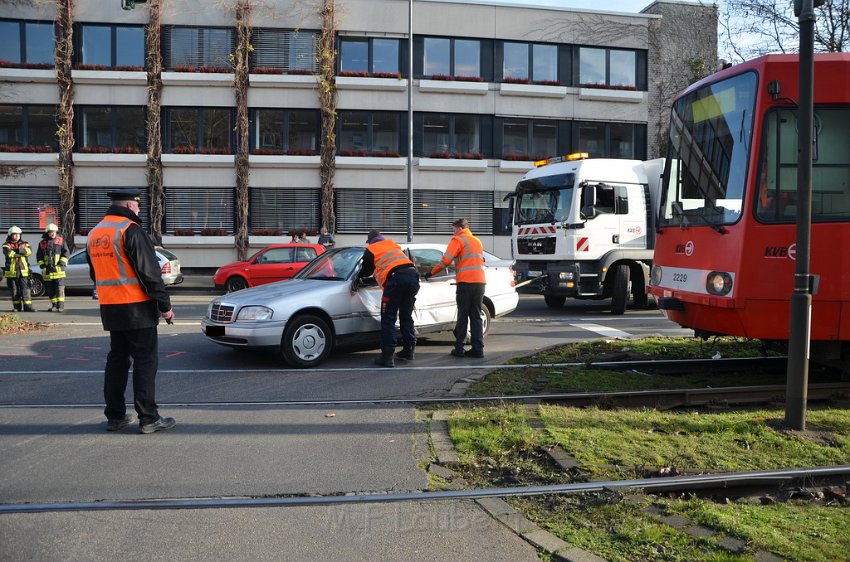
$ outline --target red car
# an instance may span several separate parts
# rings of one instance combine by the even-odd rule
[[[292,277],[314,258],[325,251],[323,246],[316,244],[305,244],[287,243],[270,245],[256,253],[246,261],[229,264],[221,267],[214,273],[213,280],[216,288],[231,292],[272,282],[288,279]]]

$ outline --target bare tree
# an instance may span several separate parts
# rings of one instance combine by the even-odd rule
[[[732,60],[743,60],[770,53],[796,52],[799,45],[799,24],[793,10],[793,3],[788,0],[726,0],[722,8],[720,37],[726,57]],[[848,36],[850,21],[850,0],[827,0],[823,5],[815,9],[816,18],[814,42],[816,52],[842,52],[848,50]]]

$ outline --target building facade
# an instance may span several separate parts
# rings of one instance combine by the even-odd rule
[[[3,4],[0,14],[0,165],[8,172],[0,189],[0,228],[18,225],[26,232],[40,232],[45,222],[57,222],[80,246],[109,203],[104,193],[115,187],[138,186],[147,194],[142,203],[142,219],[163,245],[176,251],[185,267],[214,267],[237,259],[240,232],[246,233],[250,251],[284,239],[295,229],[314,235],[329,217],[322,205],[332,191],[333,229],[339,244],[362,243],[370,227],[403,239],[411,232],[414,241],[446,241],[452,220],[465,215],[490,251],[506,257],[510,254],[508,203],[503,200],[536,159],[581,151],[596,157],[649,159],[660,154],[670,98],[693,79],[700,60],[711,67],[716,57],[717,8],[692,2],[658,1],[636,14],[425,0],[404,0],[249,1],[161,0],[122,11],[120,0],[62,0],[53,2]],[[64,169],[56,116],[61,103],[54,58],[57,5],[70,6],[73,34],[71,164]],[[161,72],[152,72],[149,36],[154,6],[158,7]],[[336,119],[331,131],[323,117],[322,88],[332,84]],[[240,86],[237,58],[241,48],[247,53],[248,80]],[[333,26],[323,25],[321,6],[334,8]],[[322,146],[332,148],[330,177],[322,162]],[[70,180],[70,199],[62,202],[57,184]],[[322,80],[322,60],[331,60],[333,80]],[[151,104],[150,85],[162,81],[156,105]],[[159,126],[159,139],[148,138],[152,119]],[[152,213],[150,198],[160,201]]]

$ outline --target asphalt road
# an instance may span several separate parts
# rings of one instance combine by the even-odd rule
[[[245,497],[396,492],[426,489],[427,479],[422,467],[429,459],[426,428],[412,405],[257,405],[243,402],[443,397],[457,380],[510,358],[563,342],[589,338],[687,334],[653,310],[631,310],[619,318],[608,315],[605,303],[589,306],[572,303],[558,312],[547,308],[540,297],[523,296],[518,311],[492,323],[484,361],[450,357],[451,335],[430,337],[419,344],[416,359],[409,368],[379,369],[371,363],[376,351],[334,354],[321,369],[290,370],[273,354],[236,352],[209,342],[200,332],[199,321],[212,294],[174,291],[175,325],[160,327],[160,368],[156,394],[163,413],[179,420],[176,429],[144,437],[129,429],[112,435],[103,431],[101,384],[108,339],[100,327],[97,303],[86,296],[70,296],[64,316],[39,311],[26,318],[51,324],[43,331],[3,336],[3,366],[0,370],[0,504],[83,502],[124,499]],[[537,560],[536,550],[467,500],[397,504],[270,508],[15,514],[0,514],[0,560],[95,560],[128,556],[160,560],[222,559],[236,560],[394,559],[417,560]],[[48,308],[41,298],[36,308]]]

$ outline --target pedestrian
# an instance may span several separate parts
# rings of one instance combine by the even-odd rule
[[[307,238],[307,233],[302,231],[299,235],[297,239],[297,243],[302,244],[308,244],[310,243],[308,237]]]
[[[161,317],[171,324],[174,317],[169,297],[165,289],[153,244],[141,227],[139,216],[140,189],[125,188],[107,192],[112,203],[101,222],[90,231],[87,244],[87,260],[90,266],[90,273],[98,292],[100,311],[103,328],[110,333],[110,350],[107,356],[104,379],[105,414],[107,418],[107,431],[117,431],[131,424],[134,420],[127,414],[124,396],[132,359],[134,407],[138,415],[139,433],[148,434],[174,427],[176,423],[172,417],[160,417],[155,399],[155,381],[158,365],[158,341],[157,326]]]
[[[419,279],[413,263],[404,253],[399,245],[390,238],[386,238],[376,229],[371,229],[367,236],[367,244],[359,277],[364,278],[373,275],[382,289],[380,342],[381,354],[374,360],[375,364],[387,367],[394,367],[394,354],[396,345],[396,321],[399,321],[403,343],[403,348],[395,357],[401,360],[413,360],[416,338],[413,317],[415,298],[419,290]]]
[[[467,218],[460,218],[452,223],[454,236],[449,243],[440,263],[436,264],[431,271],[423,276],[426,280],[446,268],[454,261],[456,270],[456,300],[458,309],[457,322],[454,331],[455,345],[450,354],[456,357],[471,357],[480,358],[484,357],[483,324],[481,313],[486,281],[485,277],[483,247],[481,241],[471,233]],[[464,350],[464,344],[468,327],[469,326],[471,337],[471,350]]]
[[[333,248],[335,244],[335,241],[332,235],[328,232],[327,228],[323,227],[320,230],[320,234],[318,238],[317,243],[321,245],[327,249]]]
[[[12,226],[8,229],[6,242],[1,246],[5,260],[4,273],[12,299],[14,311],[34,312],[30,288],[30,274],[28,258],[31,254],[31,249],[28,243],[21,239],[22,231],[18,226]]]
[[[47,226],[37,249],[36,258],[41,270],[46,292],[51,302],[51,307],[48,312],[64,313],[65,292],[64,281],[66,275],[65,268],[67,267],[69,250],[62,236],[58,235],[58,228],[56,224],[50,222]]]

